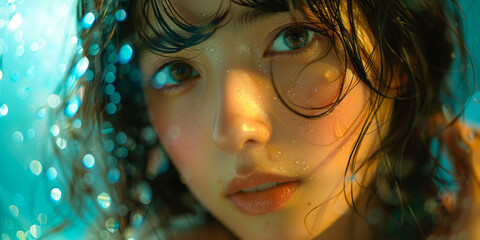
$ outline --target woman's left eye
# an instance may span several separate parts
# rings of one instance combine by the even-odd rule
[[[178,61],[173,61],[164,65],[155,75],[153,79],[152,86],[158,90],[163,88],[176,87],[180,86],[188,81],[193,79],[199,76],[199,74],[195,68],[191,65],[183,61],[177,60]]]
[[[300,26],[293,26],[285,29],[280,32],[270,46],[269,49],[270,52],[282,52],[291,51],[303,48],[309,44],[315,36],[315,32],[308,28]]]

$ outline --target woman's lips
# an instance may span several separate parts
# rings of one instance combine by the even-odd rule
[[[259,215],[274,212],[280,209],[289,201],[300,185],[300,181],[292,178],[281,176],[262,173],[257,173],[255,174],[250,174],[246,176],[237,176],[230,181],[227,187],[225,194],[231,203],[241,212],[247,215]],[[276,183],[276,186],[262,190],[250,192],[244,192],[243,190],[255,187],[266,183]]]

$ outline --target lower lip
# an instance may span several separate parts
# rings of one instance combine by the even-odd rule
[[[296,181],[292,182],[283,183],[275,187],[268,189],[260,191],[247,193],[241,192],[236,193],[227,197],[233,205],[241,212],[247,215],[259,215],[271,213],[276,211],[283,207],[290,200],[293,195],[297,190],[301,182]]]

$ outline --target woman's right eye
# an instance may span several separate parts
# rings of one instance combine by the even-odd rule
[[[184,84],[191,80],[196,79],[199,75],[196,69],[191,65],[183,61],[177,60],[178,61],[173,61],[166,64],[161,67],[161,69],[156,72],[152,80],[152,88],[159,90],[165,88],[173,88],[180,87]]]

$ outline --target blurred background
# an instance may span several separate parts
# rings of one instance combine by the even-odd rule
[[[72,0],[0,0],[0,240],[15,239],[38,239],[49,229],[65,219],[72,218],[68,213],[68,204],[63,200],[67,193],[63,186],[60,166],[55,163],[56,157],[50,150],[55,143],[51,140],[50,135],[56,136],[60,130],[58,126],[52,123],[48,116],[49,111],[58,107],[61,100],[55,92],[58,82],[67,71],[70,57],[77,47],[75,12],[76,2]],[[477,73],[477,83],[480,78],[480,29],[477,25],[480,21],[480,2],[473,0],[463,0],[459,1],[465,12],[467,23],[465,27],[468,45]],[[480,104],[477,103],[480,98],[478,90],[466,103],[465,121],[480,128]],[[68,231],[50,238],[59,239],[80,239],[81,226]],[[61,141],[60,145],[69,143]],[[74,105],[71,111],[76,111]]]

